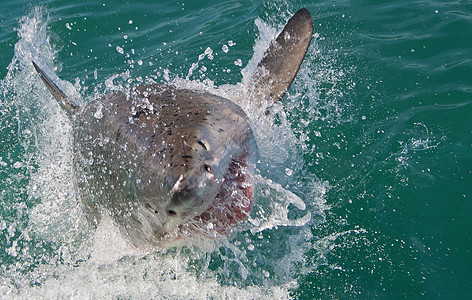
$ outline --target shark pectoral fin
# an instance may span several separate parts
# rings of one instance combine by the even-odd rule
[[[313,21],[309,12],[304,8],[293,15],[277,38],[270,44],[261,61],[256,68],[251,78],[251,82],[254,84],[252,92],[252,99],[263,99],[275,102],[281,100],[291,85],[302,63],[311,41],[313,33]]]
[[[54,97],[58,102],[63,109],[70,115],[73,115],[79,108],[80,107],[76,105],[71,102],[68,98],[59,88],[45,73],[33,60],[32,62],[34,67],[39,74],[41,79]]]

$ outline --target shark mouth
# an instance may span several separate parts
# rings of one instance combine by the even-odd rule
[[[208,209],[200,215],[185,223],[178,226],[175,233],[178,239],[198,235],[213,239],[230,234],[236,226],[248,216],[253,204],[253,196],[254,192],[252,176],[245,157],[237,159],[233,159],[224,177],[224,180],[213,202]]]

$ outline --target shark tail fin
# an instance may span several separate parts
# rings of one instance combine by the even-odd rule
[[[34,67],[40,76],[40,77],[48,89],[61,106],[69,115],[73,115],[79,108],[80,107],[76,105],[71,102],[68,98],[60,89],[45,73],[33,60],[32,63]]]
[[[274,102],[281,100],[291,85],[302,63],[312,39],[313,31],[313,21],[311,16],[307,9],[303,8],[295,13],[275,40],[271,42],[261,61],[256,68],[251,78],[251,82],[254,84],[252,92],[253,99],[263,99]]]

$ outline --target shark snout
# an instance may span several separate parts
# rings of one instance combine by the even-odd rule
[[[168,215],[171,216],[176,215],[183,218],[187,217],[189,215],[188,211],[192,210],[197,204],[198,191],[196,189],[195,185],[191,184],[187,178],[184,178],[178,182],[178,189],[171,191],[171,198],[170,203],[167,210]]]
[[[200,215],[213,201],[216,194],[216,187],[214,177],[211,171],[210,165],[203,163],[191,173],[186,175],[181,175],[174,185],[170,192],[170,202],[166,210],[167,214],[169,218],[178,218],[184,220]]]
[[[167,220],[164,226],[165,230],[171,231],[178,226],[184,223],[201,214],[208,206],[205,202],[205,199],[200,196],[200,193],[195,186],[191,185],[187,185],[187,180],[183,179],[180,184],[180,189],[173,192],[171,195],[170,203],[166,208]]]

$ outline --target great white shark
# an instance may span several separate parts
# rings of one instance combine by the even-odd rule
[[[248,215],[253,205],[253,178],[257,148],[254,136],[246,114],[239,106],[227,99],[210,93],[161,84],[148,84],[138,85],[126,91],[113,92],[87,104],[77,105],[57,86],[34,61],[34,67],[47,87],[70,118],[73,123],[75,184],[83,207],[89,220],[98,225],[103,214],[108,214],[129,243],[139,249],[150,249],[164,246],[183,237],[198,234],[212,238],[230,233],[232,229]],[[256,106],[262,101],[275,102],[281,100],[291,85],[307,52],[313,33],[313,23],[310,13],[304,8],[293,15],[277,38],[272,42],[250,78],[249,98]]]

